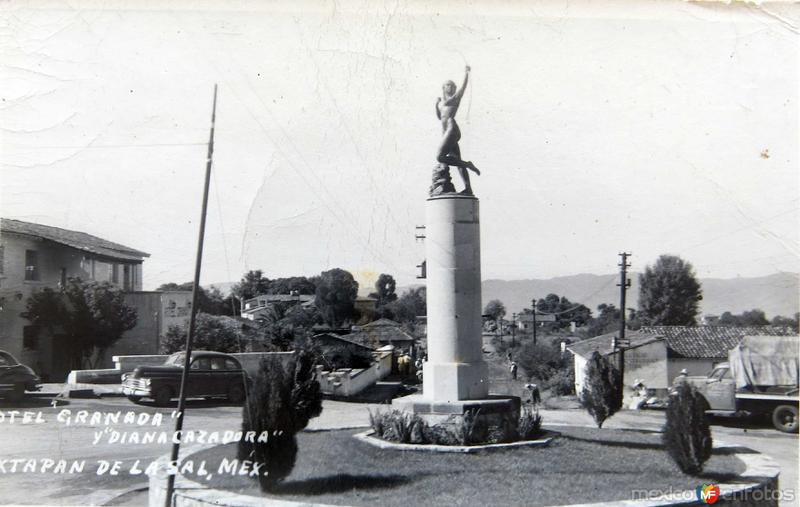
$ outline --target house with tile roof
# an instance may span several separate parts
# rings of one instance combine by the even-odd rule
[[[664,395],[682,369],[686,369],[689,375],[704,375],[710,372],[717,364],[728,360],[728,351],[738,345],[745,336],[782,336],[797,335],[796,331],[788,327],[770,326],[749,326],[737,327],[715,326],[644,326],[638,330],[625,332],[630,344],[625,347],[625,379],[626,396],[633,394],[633,385],[641,382],[656,395]],[[580,393],[583,383],[583,374],[587,361],[595,351],[610,358],[617,365],[620,361],[620,353],[612,349],[614,340],[619,336],[617,331],[570,344],[566,348],[574,355],[576,393]]]
[[[344,337],[348,339],[376,349],[386,345],[393,345],[397,351],[408,352],[412,348],[416,341],[416,337],[403,328],[401,324],[390,319],[382,318],[361,326],[354,326],[351,333]]]
[[[109,282],[125,291],[126,304],[137,308],[139,318],[136,328],[129,331],[108,353],[108,362],[112,354],[157,353],[159,337],[170,324],[182,324],[189,315],[190,293],[181,291],[164,293],[142,291],[142,264],[148,253],[83,232],[17,220],[2,218],[0,222],[0,348],[13,354],[22,362],[31,366],[46,380],[61,381],[66,375],[64,343],[38,329],[20,315],[25,309],[28,298],[37,290],[63,287],[69,278],[79,278],[85,281]]]

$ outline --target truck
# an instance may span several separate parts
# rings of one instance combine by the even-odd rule
[[[707,414],[769,417],[775,428],[783,432],[798,433],[798,405],[800,401],[798,394],[798,348],[800,344],[800,336],[745,336],[739,344],[728,352],[728,362],[717,364],[707,376],[680,376],[674,382],[689,382],[704,396]]]

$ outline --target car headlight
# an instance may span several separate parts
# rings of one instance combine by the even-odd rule
[[[146,379],[142,379],[145,386],[150,386],[151,380],[150,378],[144,378]]]

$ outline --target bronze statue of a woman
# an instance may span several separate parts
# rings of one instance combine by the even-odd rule
[[[442,97],[438,98],[436,104],[436,113],[442,124],[443,134],[442,140],[438,148],[437,161],[441,164],[458,167],[459,173],[464,183],[465,188],[462,194],[473,195],[467,170],[480,174],[478,168],[470,161],[461,160],[461,153],[458,143],[461,137],[460,130],[455,120],[456,114],[468,82],[470,67],[466,66],[464,79],[461,88],[457,89],[455,83],[447,80],[443,85]]]

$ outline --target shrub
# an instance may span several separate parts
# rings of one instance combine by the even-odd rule
[[[663,441],[669,454],[683,472],[692,475],[697,475],[702,471],[704,464],[710,457],[712,448],[712,439],[708,423],[705,415],[706,401],[694,386],[687,383],[679,383],[676,388],[676,392],[670,397],[667,409],[665,425],[663,429]]]
[[[584,384],[580,398],[581,405],[593,416],[598,428],[602,428],[604,421],[618,411],[622,407],[621,384],[621,374],[604,356],[595,351],[586,365]]]
[[[370,424],[376,436],[388,441],[403,443],[426,443],[424,430],[427,425],[423,419],[416,414],[412,414],[397,410],[389,412],[370,412]]]
[[[542,418],[537,408],[531,408],[527,406],[523,408],[519,418],[517,431],[520,439],[523,440],[536,440],[542,433],[541,424],[542,426]]]
[[[285,365],[281,357],[269,356],[261,360],[258,373],[244,405],[242,432],[255,431],[257,435],[267,435],[266,442],[248,442],[241,440],[238,446],[238,458],[253,460],[262,464],[265,472],[258,477],[262,491],[269,491],[290,473],[294,465],[297,450],[296,433],[306,427],[310,419],[319,415],[322,409],[322,396],[313,371],[313,363],[309,354],[305,352],[299,352]]]
[[[551,378],[544,382],[543,387],[551,391],[551,393],[557,396],[562,396],[574,394],[575,390],[574,367],[570,364],[568,367],[555,373]]]
[[[480,409],[475,410],[468,410],[464,413],[455,426],[455,435],[461,445],[466,445],[482,443],[485,441],[487,430],[486,426],[479,417]]]

